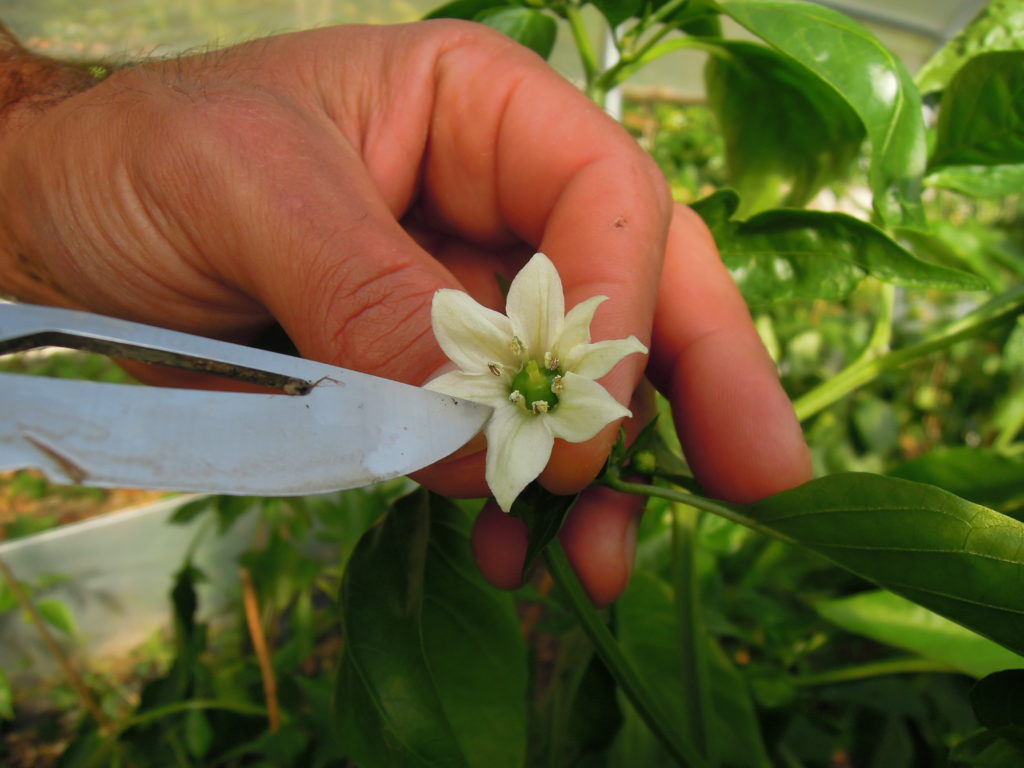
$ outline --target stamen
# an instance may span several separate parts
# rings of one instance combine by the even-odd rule
[[[555,371],[560,369],[560,361],[558,357],[553,355],[551,352],[546,352],[544,356],[544,366],[550,371]]]
[[[520,358],[524,357],[527,351],[526,344],[517,336],[513,336],[510,345],[512,353]]]
[[[487,363],[488,370],[495,376],[500,376],[502,367],[500,363],[495,361],[491,361]]]
[[[525,402],[525,398],[523,394],[518,390],[513,390],[509,396],[509,401],[515,405],[523,405]]]
[[[547,401],[542,400],[538,401],[531,402],[531,409],[535,415],[544,414],[548,412],[550,408],[550,404]]]
[[[564,391],[564,384],[562,376],[556,376],[551,383],[550,389],[554,394],[559,395]]]

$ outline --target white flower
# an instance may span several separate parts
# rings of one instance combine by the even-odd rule
[[[555,437],[571,442],[583,442],[595,436],[607,423],[632,414],[596,382],[628,354],[648,352],[636,337],[591,343],[590,326],[597,308],[608,297],[595,295],[565,313],[562,285],[555,267],[544,254],[537,253],[512,281],[507,297],[506,316],[482,306],[461,290],[441,289],[432,298],[432,329],[443,351],[460,369],[442,375],[425,384],[428,389],[492,406],[494,411],[484,430],[487,438],[486,481],[501,509],[509,511],[516,497],[547,466]]]

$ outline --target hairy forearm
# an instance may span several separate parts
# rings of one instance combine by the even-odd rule
[[[9,134],[31,120],[33,116],[75,94],[88,89],[101,80],[109,70],[101,65],[59,61],[45,57],[27,50],[6,26],[0,21],[0,137]]]
[[[7,161],[19,153],[19,135],[32,129],[32,123],[50,109],[66,99],[87,90],[104,78],[110,69],[101,65],[60,61],[42,56],[26,49],[6,26],[0,21],[0,157],[4,158],[0,166],[10,171]],[[15,210],[24,200],[26,191],[16,179],[18,175],[5,172],[0,180],[0,195],[5,215],[0,218],[0,294],[47,303],[65,303],[64,297],[44,268],[17,246],[12,224],[18,215]]]

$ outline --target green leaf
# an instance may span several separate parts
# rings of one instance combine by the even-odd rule
[[[676,607],[669,586],[648,570],[638,570],[633,575],[626,591],[616,604],[617,633],[623,651],[650,685],[653,694],[672,720],[682,728],[690,721],[693,698],[686,685],[689,677],[684,673],[683,660],[687,649],[682,647]],[[770,766],[761,735],[756,714],[745,683],[711,637],[705,634],[712,709],[709,721],[712,747],[726,766]],[[651,741],[642,751],[664,756],[664,751]],[[620,704],[626,712],[633,708],[624,697]],[[635,765],[658,765],[654,762],[636,762]],[[636,757],[638,748],[635,744],[631,751]]]
[[[454,0],[438,7],[431,11],[422,18],[426,19],[449,18],[467,20],[473,20],[478,14],[489,9],[508,6],[507,0]]]
[[[200,758],[207,753],[213,741],[214,733],[205,712],[200,709],[192,709],[187,712],[184,721],[184,732],[185,742],[189,752],[194,757]]]
[[[222,535],[226,534],[237,520],[254,509],[261,509],[269,500],[258,497],[232,496],[218,496],[215,500],[214,508],[216,513],[218,524],[218,533]]]
[[[1024,164],[1019,165],[961,165],[948,167],[931,174],[926,179],[927,185],[950,190],[972,197],[985,199],[998,198],[1020,193],[1024,188]]]
[[[18,608],[19,604],[18,600],[14,593],[5,581],[0,580],[0,616]]]
[[[24,514],[16,517],[11,521],[2,526],[2,539],[8,541],[34,535],[59,526],[59,518],[55,515]]]
[[[590,0],[591,4],[605,17],[610,27],[615,28],[627,20],[640,14],[644,5],[644,0]]]
[[[215,507],[217,497],[209,496],[201,496],[182,505],[176,509],[169,522],[174,525],[187,525],[203,514]]]
[[[1024,163],[1024,51],[984,53],[970,60],[957,73],[942,96],[936,133],[936,140],[929,166],[933,168],[954,165],[983,165],[987,166]]]
[[[916,79],[922,93],[942,90],[965,62],[977,54],[992,51],[1024,49],[1024,5],[1018,0],[989,0],[987,6],[961,31],[932,57],[918,73]]]
[[[113,754],[117,745],[115,741],[100,733],[93,722],[87,718],[83,719],[72,739],[54,764],[54,768],[104,768],[108,766],[117,765]]]
[[[65,602],[52,598],[46,598],[36,601],[35,607],[44,620],[51,626],[71,637],[77,635],[77,626],[73,615]]]
[[[911,252],[929,262],[964,270],[977,275],[988,283],[991,290],[1003,289],[1007,279],[986,246],[981,244],[981,240],[990,240],[995,233],[990,230],[980,237],[973,237],[969,225],[938,221],[931,221],[926,230],[909,227],[894,227],[890,233]]]
[[[718,6],[736,21],[783,53],[793,58],[833,88],[859,116],[871,143],[871,164],[869,178],[874,197],[874,208],[887,224],[914,223],[921,221],[920,186],[926,160],[926,144],[920,96],[903,63],[865,27],[840,13],[817,4],[776,0],[719,0]]]
[[[449,501],[420,491],[397,501],[387,516],[364,535],[348,562],[341,595],[344,648],[336,696],[339,732],[352,760],[367,768],[379,766],[521,766],[524,762],[526,681],[525,653],[512,598],[491,588],[478,573],[469,548],[466,517]]]
[[[557,24],[553,18],[538,10],[516,6],[507,5],[500,7],[487,9],[477,14],[473,19],[503,33],[519,43],[533,50],[545,59],[551,54],[557,35]]]
[[[892,646],[911,651],[927,658],[947,664],[969,675],[980,677],[1001,670],[1024,666],[1024,658],[983,637],[908,600],[885,590],[861,593],[853,596],[815,603],[815,610],[827,620],[846,630]]]
[[[1004,345],[1002,365],[1003,370],[1009,373],[1024,373],[1024,314],[1017,316],[1017,320]]]
[[[1020,696],[1024,688],[1024,668],[995,672],[976,683],[970,694],[971,704],[978,719],[982,724],[990,728],[1012,727],[1020,729],[1024,735],[1024,699]]]
[[[539,483],[533,482],[516,499],[510,511],[511,516],[524,520],[528,534],[528,545],[522,572],[525,580],[551,540],[557,535],[568,513],[578,499],[578,494],[573,496],[558,496],[546,490]]]
[[[715,8],[713,0],[691,0],[680,8],[677,12],[666,19],[666,23],[675,23],[682,32],[694,37],[721,38],[723,33],[720,13]],[[655,4],[659,8],[665,2],[660,2]]]
[[[856,433],[865,447],[873,453],[887,455],[898,447],[900,435],[898,415],[896,407],[887,400],[868,394],[863,394],[853,404],[851,417]]]
[[[998,509],[1008,506],[1018,506],[1024,499],[1024,461],[1006,456],[988,448],[952,447],[942,448],[900,465],[889,472],[890,476],[937,486],[975,503]]]
[[[825,185],[844,175],[858,154],[865,135],[859,117],[836,91],[793,59],[764,46],[739,40],[706,41],[713,53],[704,68],[709,107],[715,112],[724,134],[730,186],[736,187],[742,201],[741,217],[779,205],[801,207]]]
[[[13,689],[6,672],[0,667],[0,719],[7,719],[9,720],[14,718],[13,700]]]
[[[751,525],[801,545],[870,580],[984,636],[1017,653],[1024,653],[1024,592],[1020,588],[1024,574],[1024,523],[931,486],[871,474],[845,473],[821,478],[739,509]]]
[[[560,766],[577,765],[589,758],[605,751],[624,721],[616,697],[617,686],[613,677],[597,656],[584,632],[577,627],[559,636],[557,656],[534,723],[536,728],[531,734],[531,742],[539,742],[542,747],[532,757],[530,765]]]
[[[876,227],[846,214],[786,209],[766,211],[744,222],[730,220],[738,204],[735,193],[725,189],[693,205],[711,229],[722,257],[748,302],[756,304],[793,299],[840,299],[849,295],[865,276],[870,275],[887,282],[908,286],[966,290],[984,289],[987,284],[976,276],[919,260]]]
[[[997,731],[984,730],[974,734],[958,744],[951,750],[949,765],[953,768],[1018,768],[1024,764],[1024,739],[1017,737],[1015,733],[1001,729]]]

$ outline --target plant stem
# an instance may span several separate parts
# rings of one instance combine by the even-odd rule
[[[117,733],[121,733],[131,728],[153,722],[183,712],[194,710],[222,710],[244,715],[261,716],[266,714],[266,710],[260,707],[246,703],[220,700],[191,699],[176,701],[138,713],[119,724],[117,728]]]
[[[694,768],[709,768],[708,764],[682,736],[676,726],[657,708],[651,691],[630,662],[595,609],[572,569],[557,537],[547,546],[546,555],[548,568],[554,580],[564,592],[576,616],[592,643],[596,652],[607,667],[626,696],[647,725],[677,763]]]
[[[645,42],[643,46],[631,53],[624,54],[616,64],[600,75],[600,87],[609,89],[624,82],[649,63],[663,55],[682,48],[700,47],[688,38],[673,39],[660,45],[655,44],[670,30],[666,29]]]
[[[867,345],[856,362],[860,362],[861,359],[871,359],[883,356],[891,351],[894,310],[895,306],[895,286],[882,282],[879,287],[880,305],[879,312],[870,338]]]
[[[978,335],[1005,322],[1024,308],[1024,286],[1020,286],[997,297],[963,318],[952,323],[930,338],[917,344],[882,355],[864,355],[846,368],[794,401],[794,408],[798,417],[802,421],[824,409],[859,387],[871,381],[883,373],[900,367],[931,353],[948,347],[958,342]]]
[[[791,679],[796,686],[807,687],[825,685],[862,680],[881,676],[927,672],[952,673],[962,673],[959,669],[945,663],[922,658],[908,657],[870,663],[795,677]]]
[[[240,573],[243,589],[244,607],[248,629],[258,661],[265,695],[270,733],[276,732],[280,726],[280,712],[277,691],[277,681],[268,650],[266,640],[261,621],[258,600],[250,573],[247,568],[241,568]]]
[[[665,487],[625,481],[620,478],[614,468],[609,468],[602,477],[601,481],[609,487],[620,492],[665,499],[672,502],[680,503],[715,514],[768,536],[794,544],[792,539],[770,528],[743,514],[740,507],[687,492]]]
[[[717,764],[709,719],[713,706],[710,695],[711,687],[708,671],[708,641],[703,622],[696,559],[696,533],[699,517],[698,511],[687,505],[676,503],[671,505],[673,556],[672,563],[674,594],[677,615],[683,676],[681,683],[689,698],[689,729],[698,749],[713,766]]]
[[[105,734],[113,731],[113,725],[102,711],[86,684],[73,665],[68,655],[56,640],[46,625],[46,623],[6,562],[0,558],[0,574],[41,637],[48,650],[62,668],[67,679],[84,707],[96,723],[101,733]]]
[[[572,36],[580,56],[581,63],[584,71],[586,93],[594,102],[603,107],[604,99],[607,89],[603,89],[598,86],[598,81],[601,71],[599,60],[587,31],[582,12],[578,6],[570,2],[565,5],[564,9],[565,17],[568,22]]]
[[[641,22],[643,29],[649,29],[652,25],[661,23],[690,2],[690,0],[668,0],[653,13],[645,17]]]

